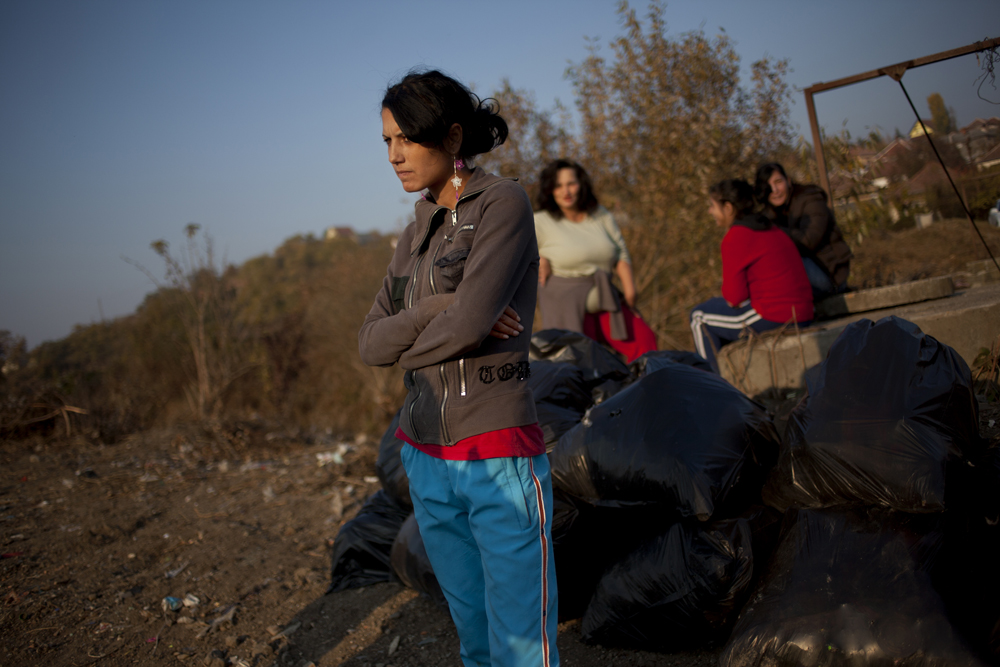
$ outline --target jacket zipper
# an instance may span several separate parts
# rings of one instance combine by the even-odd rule
[[[415,264],[411,280],[410,281],[410,291],[407,303],[407,308],[412,308],[415,289],[417,281],[418,272],[424,256],[420,256]]]
[[[464,358],[460,358],[458,364],[459,362],[460,380],[460,395],[464,398],[467,394],[467,390]]]
[[[439,252],[443,244],[439,243],[434,252],[431,258],[431,262],[428,273],[429,275],[429,283],[431,291],[431,294],[437,294],[436,285],[434,278],[434,264],[437,258]]]
[[[449,394],[444,362],[439,365],[439,372],[443,387],[443,390],[440,409],[440,421],[442,438],[446,444],[451,445],[450,436],[448,432],[445,419],[446,409]]]
[[[414,407],[417,403],[420,397],[421,393],[419,386],[416,381],[415,375],[416,371],[411,369],[410,374],[410,379],[412,384],[416,390],[416,394],[413,400],[410,404],[408,412],[410,425],[413,431],[415,439],[420,442],[419,432],[416,428],[413,416]],[[419,269],[423,259],[422,255],[417,261],[414,268],[413,275],[410,281],[411,284],[407,307],[412,309],[415,288]]]
[[[411,369],[410,374],[411,383],[416,388],[416,394],[408,409],[410,425],[413,431],[414,436],[417,442],[421,441],[420,435],[415,425],[413,414],[414,407],[417,403],[420,397],[421,393],[419,386],[416,381],[415,376],[416,371]]]

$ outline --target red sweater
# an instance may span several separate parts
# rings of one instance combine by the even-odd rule
[[[723,269],[722,295],[731,306],[737,306],[749,298],[751,306],[765,319],[774,322],[787,322],[794,318],[799,322],[811,321],[814,315],[812,293],[801,257],[793,241],[780,229],[752,216],[735,221],[725,236],[720,245]]]

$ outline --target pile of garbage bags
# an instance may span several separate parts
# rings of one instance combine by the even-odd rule
[[[807,374],[808,394],[792,412],[783,441],[766,409],[715,375],[699,356],[686,352],[653,352],[629,364],[581,334],[548,329],[532,336],[531,383],[551,465],[554,493],[553,538],[561,620],[580,618],[583,639],[595,643],[663,651],[710,645],[724,646],[720,665],[973,665],[1000,656],[1000,576],[995,565],[1000,546],[1000,455],[978,436],[978,408],[968,367],[955,352],[902,319],[854,322],[835,342],[825,362]],[[395,578],[445,604],[416,527],[396,437],[398,417],[382,438],[376,470],[383,487],[336,536],[331,591]]]

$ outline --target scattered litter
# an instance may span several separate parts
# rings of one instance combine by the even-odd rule
[[[182,601],[184,607],[192,608],[198,606],[202,601],[196,596],[192,594],[188,593],[184,597]]]
[[[263,489],[263,493],[264,501],[268,502],[272,501],[275,497],[275,493],[272,487],[269,485]]]
[[[11,535],[8,539],[10,542],[22,540],[26,539],[25,535],[23,534],[14,534],[16,535]]]
[[[331,463],[338,465],[342,465],[344,462],[343,456],[351,449],[347,444],[339,444],[336,450],[316,453],[317,462],[320,467],[323,467]]]
[[[176,568],[176,569],[168,571],[164,574],[166,579],[171,579],[182,573],[188,566],[190,562],[186,561]],[[169,534],[164,534],[164,539],[169,538]]]
[[[342,497],[338,489],[334,488],[331,493],[332,495],[330,503],[330,507],[333,518],[334,521],[338,521],[343,517],[344,506]]]
[[[113,627],[111,623],[107,622],[101,622],[94,631],[94,634],[100,634],[108,631]]]
[[[401,635],[397,635],[392,641],[388,649],[387,653],[390,657],[398,649],[401,639]]]
[[[168,596],[163,598],[161,605],[164,611],[179,611],[183,607],[183,603],[182,599],[176,597]]]
[[[996,420],[992,419],[991,418],[988,422],[988,427],[990,427],[991,428],[995,426]]]
[[[138,479],[139,482],[147,483],[159,481],[160,479],[158,476],[150,473],[146,473]]]
[[[65,478],[61,480],[63,485],[68,489],[72,489],[75,485],[75,481],[71,479]]]
[[[199,639],[205,636],[214,629],[226,622],[233,624],[235,623],[234,617],[237,607],[236,603],[228,607],[222,615],[215,619],[197,635]]]
[[[284,629],[272,634],[273,639],[288,638],[298,630],[301,628],[302,623],[297,621],[288,625]]]
[[[363,478],[365,483],[371,484],[378,483],[379,481],[378,477],[376,476],[366,476]]]

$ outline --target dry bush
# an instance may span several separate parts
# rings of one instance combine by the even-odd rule
[[[602,198],[619,216],[634,262],[640,306],[664,344],[676,347],[688,347],[687,310],[718,290],[721,270],[717,258],[722,231],[715,227],[707,213],[707,190],[711,184],[724,178],[751,178],[758,164],[771,159],[789,143],[787,62],[763,59],[753,63],[751,88],[740,87],[739,58],[730,39],[724,33],[711,38],[699,31],[668,37],[663,3],[653,2],[644,21],[624,1],[619,8],[625,33],[611,42],[611,59],[604,58],[595,44],[589,57],[569,69],[581,118],[580,159],[592,173]]]

